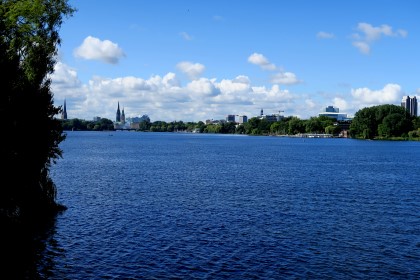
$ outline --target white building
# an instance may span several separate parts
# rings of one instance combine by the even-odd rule
[[[339,112],[339,108],[336,108],[332,106],[329,106],[325,108],[324,111],[319,113],[318,116],[326,116],[334,119],[338,121],[345,121],[350,120],[352,119],[348,117],[346,113],[341,113]]]

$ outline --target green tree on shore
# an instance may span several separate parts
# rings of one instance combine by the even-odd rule
[[[379,137],[383,138],[398,137],[408,137],[408,133],[412,130],[414,126],[415,117],[411,116],[407,110],[400,106],[386,104],[384,105],[380,105],[364,108],[356,112],[355,116],[351,123],[350,130],[351,135],[355,138],[374,139]]]
[[[1,0],[0,5],[0,68],[3,72],[0,76],[0,84],[2,88],[0,96],[0,117],[3,122],[3,144],[0,149],[2,183],[0,189],[0,221],[29,221],[57,211],[60,207],[56,201],[56,187],[49,174],[51,164],[63,155],[59,145],[65,138],[61,124],[54,116],[61,112],[61,107],[55,107],[53,103],[53,94],[50,88],[51,81],[49,75],[53,72],[56,61],[57,47],[60,43],[59,30],[63,22],[63,17],[69,17],[74,13],[74,9],[69,6],[66,0]]]

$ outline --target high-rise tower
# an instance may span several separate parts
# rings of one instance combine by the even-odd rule
[[[405,96],[402,98],[401,105],[401,106],[405,108],[412,116],[417,116],[417,112],[418,104],[417,100],[415,96],[411,98],[409,96]]]
[[[66,104],[66,100],[64,100],[64,104],[63,109],[61,116],[61,119],[66,120],[67,120]]]
[[[116,115],[116,122],[120,122],[121,120],[121,113],[120,112],[119,101],[118,104]]]

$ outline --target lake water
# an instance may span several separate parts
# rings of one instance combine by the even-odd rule
[[[48,238],[37,265],[40,276],[50,279],[342,279],[420,279],[420,142],[363,141],[348,139],[314,139],[228,135],[120,132],[68,132],[67,138],[61,145],[65,155],[52,168],[52,176],[58,188],[58,201],[69,208],[56,219],[53,234]]]

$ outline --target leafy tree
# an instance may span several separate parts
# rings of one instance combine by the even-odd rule
[[[0,191],[0,218],[7,220],[23,221],[55,212],[60,206],[55,202],[56,194],[56,187],[49,175],[50,165],[63,155],[59,145],[65,138],[62,129],[61,122],[53,117],[61,112],[61,107],[55,107],[53,103],[53,94],[50,89],[51,80],[49,75],[53,72],[57,51],[57,47],[60,43],[59,30],[65,17],[71,16],[75,10],[68,5],[66,0],[1,0],[0,5],[0,67],[1,71],[0,82],[2,88],[0,96],[0,117],[3,121],[3,130],[7,132],[7,137],[3,137],[3,143],[0,149],[2,183]]]
[[[330,125],[326,127],[325,128],[325,133],[334,135],[338,135],[339,134],[341,130],[340,126],[336,125]]]
[[[319,133],[324,131],[324,127],[323,127],[321,122],[318,117],[311,117],[310,119],[305,122],[305,131],[308,133]]]
[[[294,117],[290,119],[288,123],[289,124],[288,133],[292,135],[305,132],[305,122],[296,117]]]
[[[220,124],[220,133],[227,134],[234,134],[236,130],[236,124],[233,122],[225,122]]]
[[[243,124],[241,124],[237,126],[235,130],[235,133],[238,134],[245,134],[246,130],[245,132],[245,128]]]
[[[413,129],[413,118],[403,107],[394,105],[384,104],[386,105],[380,105],[364,108],[356,112],[355,116],[350,126],[350,132],[352,137],[368,139],[373,139],[379,136],[387,138],[394,136],[401,136],[408,135],[408,132]]]
[[[199,121],[196,126],[196,128],[198,128],[200,133],[203,133],[205,128],[205,126],[204,122],[200,121]]]
[[[220,133],[221,129],[221,126],[216,124],[209,124],[209,126],[208,124],[204,130],[205,133]]]
[[[151,126],[150,120],[146,119],[141,121],[140,121],[139,125],[139,129],[137,130],[142,131],[149,131]]]
[[[414,118],[413,121],[413,129],[415,130],[420,129],[420,116],[418,116]]]

